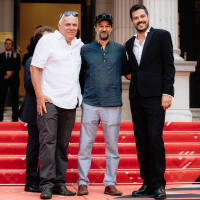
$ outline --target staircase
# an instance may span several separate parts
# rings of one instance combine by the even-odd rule
[[[197,182],[200,175],[200,122],[190,122],[180,123],[166,123],[164,129],[164,134],[163,136],[165,144],[166,156],[166,169],[165,177],[168,183],[192,183]],[[22,122],[0,122],[0,185],[16,185],[25,183],[26,154],[27,130],[26,124]],[[118,143],[119,147],[119,153],[121,158],[119,164],[117,176],[117,184],[141,184],[142,182],[140,177],[139,166],[136,153],[136,149],[133,130],[131,122],[122,122],[120,130],[120,134]],[[91,184],[103,184],[104,173],[106,165],[105,160],[105,147],[101,124],[96,131],[98,131],[94,146],[93,147],[92,154],[91,169],[88,176],[90,180]],[[77,158],[79,143],[80,122],[76,122],[67,152],[69,157],[69,162],[67,170],[66,183],[71,184],[78,182],[78,169],[77,171],[78,163]]]
[[[11,122],[12,120],[12,107],[5,107],[4,110],[4,117],[3,121],[6,122]],[[77,108],[76,111],[76,121],[79,121],[80,123],[81,119],[81,108]],[[21,121],[20,118],[19,121]]]

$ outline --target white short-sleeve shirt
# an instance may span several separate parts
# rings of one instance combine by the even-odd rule
[[[77,104],[77,100],[79,100],[79,107],[82,102],[82,98],[80,86],[79,81],[79,74],[81,66],[81,61],[80,50],[83,45],[81,39],[74,38],[71,43],[71,46],[67,44],[67,43],[64,37],[58,30],[54,31],[56,32],[45,35],[41,38],[36,46],[33,57],[31,65],[40,68],[40,77],[42,93],[51,99],[52,103],[60,108],[69,109],[74,109]]]

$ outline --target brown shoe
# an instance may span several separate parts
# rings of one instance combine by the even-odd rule
[[[87,189],[87,185],[79,185],[78,187],[78,191],[77,195],[80,196],[89,194],[88,190]]]
[[[118,191],[114,185],[110,185],[106,187],[105,188],[104,194],[108,194],[114,196],[121,196],[122,194],[122,192]]]

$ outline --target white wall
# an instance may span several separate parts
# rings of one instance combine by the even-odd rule
[[[0,0],[0,32],[13,32],[14,30],[14,0]],[[5,50],[4,47],[4,42],[0,42],[0,53],[4,51]]]

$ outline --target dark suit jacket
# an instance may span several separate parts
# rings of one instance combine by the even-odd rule
[[[0,54],[0,80],[4,80],[4,76],[5,76],[7,71],[14,71],[14,72],[13,76],[8,79],[12,81],[12,80],[19,81],[19,72],[21,68],[21,59],[19,54],[18,53],[16,58],[13,57],[13,53],[11,54],[10,63],[8,67],[7,64],[5,52],[4,52]]]
[[[24,69],[24,85],[26,92],[24,99],[24,100],[21,107],[19,112],[19,116],[22,121],[32,125],[36,125],[37,113],[37,108],[36,97],[34,89],[32,84],[30,71],[30,67],[32,59],[32,57],[31,57],[26,61]]]
[[[145,97],[162,96],[162,94],[168,94],[174,97],[174,86],[173,88],[175,72],[173,52],[173,47],[170,33],[166,30],[156,29],[151,28],[148,34],[145,42],[141,59],[140,65],[139,67],[135,56],[133,52],[133,47],[135,39],[135,36],[134,36],[126,42],[126,47],[129,58],[130,65],[126,73],[132,73],[129,93],[129,98],[132,99],[134,98],[137,90],[141,96]]]

